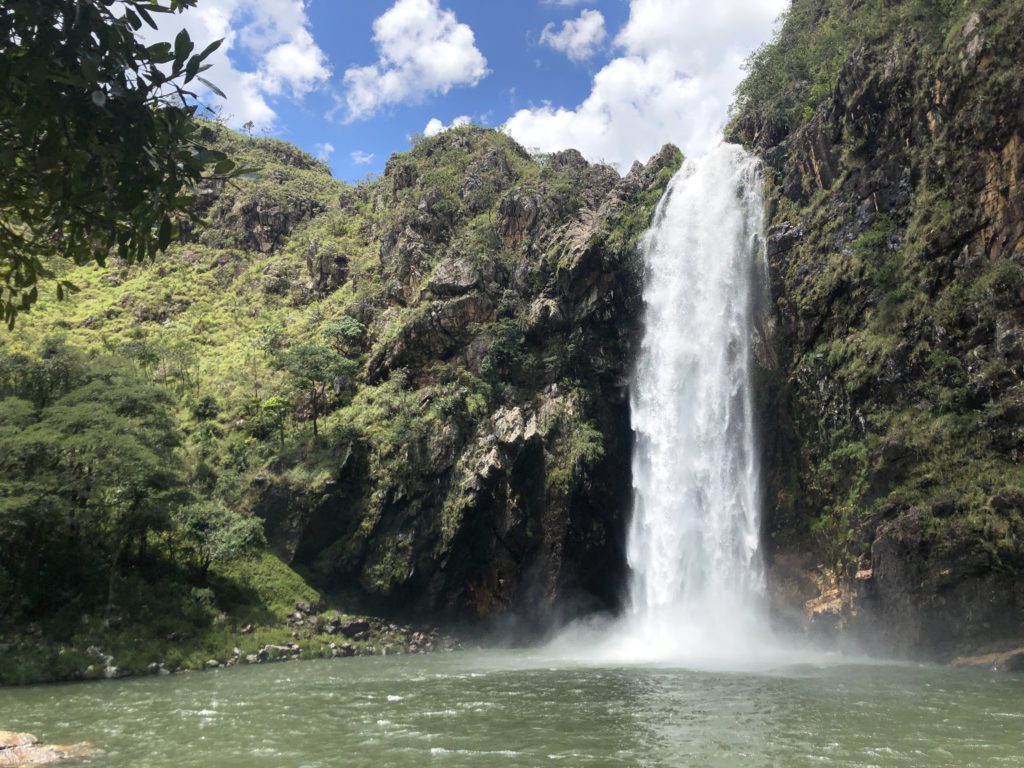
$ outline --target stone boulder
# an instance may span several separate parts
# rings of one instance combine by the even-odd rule
[[[963,656],[955,658],[951,663],[953,666],[960,667],[989,669],[996,671],[1016,673],[1024,673],[1024,647],[1019,647],[1011,650],[971,656]]]
[[[466,258],[457,259],[453,258],[443,262],[436,267],[428,283],[429,291],[438,296],[457,296],[467,293],[479,285],[481,276],[479,267]]]
[[[0,731],[0,766],[20,766],[43,765],[71,759],[86,758],[92,754],[92,749],[88,744],[66,745],[43,745],[33,734]]]
[[[355,620],[342,624],[340,627],[340,632],[346,637],[352,638],[357,636],[370,630],[370,626],[368,622],[363,620]]]

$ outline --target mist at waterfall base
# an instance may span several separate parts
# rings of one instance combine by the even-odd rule
[[[762,182],[757,160],[738,146],[723,144],[704,157],[686,162],[671,182],[641,245],[646,263],[643,337],[631,390],[631,418],[636,440],[632,463],[634,499],[627,549],[632,577],[627,612],[611,625],[593,622],[573,626],[552,643],[550,650],[588,658],[593,661],[682,664],[702,668],[736,668],[790,662],[807,653],[781,641],[770,629],[766,608],[764,572],[759,544],[760,488],[751,370],[752,315],[759,293],[765,289]]]

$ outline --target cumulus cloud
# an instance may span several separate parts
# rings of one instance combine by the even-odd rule
[[[368,153],[358,150],[351,152],[352,162],[356,165],[366,165],[372,162],[376,155],[372,153]]]
[[[788,6],[788,0],[719,0],[713,5],[700,0],[631,0],[629,20],[615,40],[620,54],[595,75],[589,97],[573,109],[547,104],[517,111],[505,124],[505,130],[526,146],[548,151],[576,147],[592,160],[608,160],[624,171],[635,160],[646,160],[665,142],[677,143],[689,155],[700,155],[718,142],[733,93],[743,75],[742,65],[748,54],[770,36],[774,20]]]
[[[315,146],[317,159],[327,162],[335,151],[335,147],[329,142],[317,143]]]
[[[607,38],[604,16],[599,11],[586,9],[582,11],[577,19],[566,20],[557,31],[554,22],[546,25],[540,37],[540,42],[565,54],[574,61],[582,61],[590,58],[596,53],[597,47]]]
[[[440,7],[439,0],[397,0],[394,5],[373,23],[374,37],[379,57],[377,63],[367,66],[350,68],[345,73],[344,80],[347,87],[346,100],[349,121],[372,117],[380,108],[391,104],[419,101],[430,95],[446,93],[455,86],[474,86],[488,74],[487,61],[475,45],[475,37],[471,28],[459,22],[452,11]]]
[[[450,129],[470,124],[472,121],[470,117],[463,115],[455,118],[449,125],[445,125],[439,118],[433,118],[429,121],[424,129],[423,134],[426,137],[432,137]]]
[[[250,121],[259,128],[271,128],[277,114],[270,101],[278,97],[298,99],[324,84],[330,76],[330,67],[326,56],[314,40],[306,10],[306,0],[204,0],[195,7],[178,14],[160,14],[155,16],[160,25],[156,32],[144,27],[143,37],[148,43],[170,40],[182,29],[187,29],[198,51],[216,39],[224,38],[222,46],[207,60],[212,67],[203,75],[227,95],[226,101],[210,92],[201,93],[205,102],[221,107],[228,125],[239,127]],[[241,70],[238,60],[248,61],[249,66]]]

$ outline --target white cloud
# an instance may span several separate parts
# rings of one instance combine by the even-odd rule
[[[432,137],[452,128],[460,127],[472,123],[471,117],[463,115],[455,118],[449,125],[445,125],[439,118],[432,118],[425,127],[423,133],[424,137]]]
[[[582,11],[578,18],[564,21],[559,31],[555,31],[556,27],[553,22],[546,25],[540,37],[540,42],[566,54],[571,60],[580,61],[588,59],[596,53],[596,48],[607,38],[604,16],[599,11],[586,9]]]
[[[352,162],[357,165],[366,165],[372,162],[376,154],[363,152],[363,151],[358,150],[352,152],[351,155]]]
[[[317,143],[315,146],[317,159],[327,163],[335,151],[335,147],[329,142]]]
[[[236,128],[250,121],[260,128],[271,128],[277,114],[267,99],[279,97],[298,99],[325,83],[331,73],[326,56],[316,43],[309,28],[310,24],[305,8],[307,0],[203,0],[199,5],[180,14],[154,14],[161,27],[156,32],[144,27],[141,34],[146,42],[172,40],[181,29],[187,29],[198,51],[216,39],[224,38],[224,43],[207,61],[212,67],[202,75],[225,93],[228,99],[223,100],[209,92],[201,93],[205,103],[220,105],[227,123]],[[236,61],[242,58],[252,63],[249,69],[240,70]]]
[[[397,0],[394,5],[374,22],[374,38],[380,58],[376,64],[348,69],[343,77],[347,88],[346,100],[349,121],[371,117],[382,107],[392,104],[419,101],[430,95],[447,93],[454,86],[474,86],[488,74],[486,59],[476,47],[474,34],[470,27],[459,22],[452,11],[440,8],[439,0]]]
[[[505,130],[526,146],[552,151],[574,146],[592,160],[608,160],[624,170],[635,160],[646,160],[666,142],[676,143],[690,156],[704,153],[718,142],[733,93],[743,75],[742,65],[748,54],[770,36],[774,19],[788,6],[788,0],[718,0],[713,5],[701,0],[631,0],[630,19],[615,40],[621,54],[595,75],[590,95],[574,109],[545,105],[517,111],[505,125]]]

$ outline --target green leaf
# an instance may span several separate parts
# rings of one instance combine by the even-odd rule
[[[228,159],[226,154],[220,151],[207,148],[202,148],[194,155],[201,164],[206,165],[214,163],[218,163]]]
[[[174,56],[171,44],[166,42],[160,42],[149,46],[146,50],[153,62],[157,64],[166,63],[173,60]]]
[[[142,21],[139,16],[139,15],[129,8],[126,7],[124,17],[125,19],[133,31],[138,31],[142,26]]]
[[[200,61],[194,57],[189,60],[185,69],[184,82],[187,83],[191,82],[198,74],[200,70]]]
[[[225,100],[227,97],[225,93],[215,85],[207,79],[202,77],[197,77],[196,79],[208,88],[215,94]]]
[[[198,54],[194,58],[202,62],[210,55],[218,49],[223,43],[225,39],[221,38],[211,43]]]
[[[191,40],[187,30],[182,29],[175,38],[174,47],[174,65],[176,70],[180,69],[191,52],[194,48],[194,44]]]
[[[157,25],[149,12],[149,6],[139,5],[135,7],[138,13],[152,29],[157,30]]]

